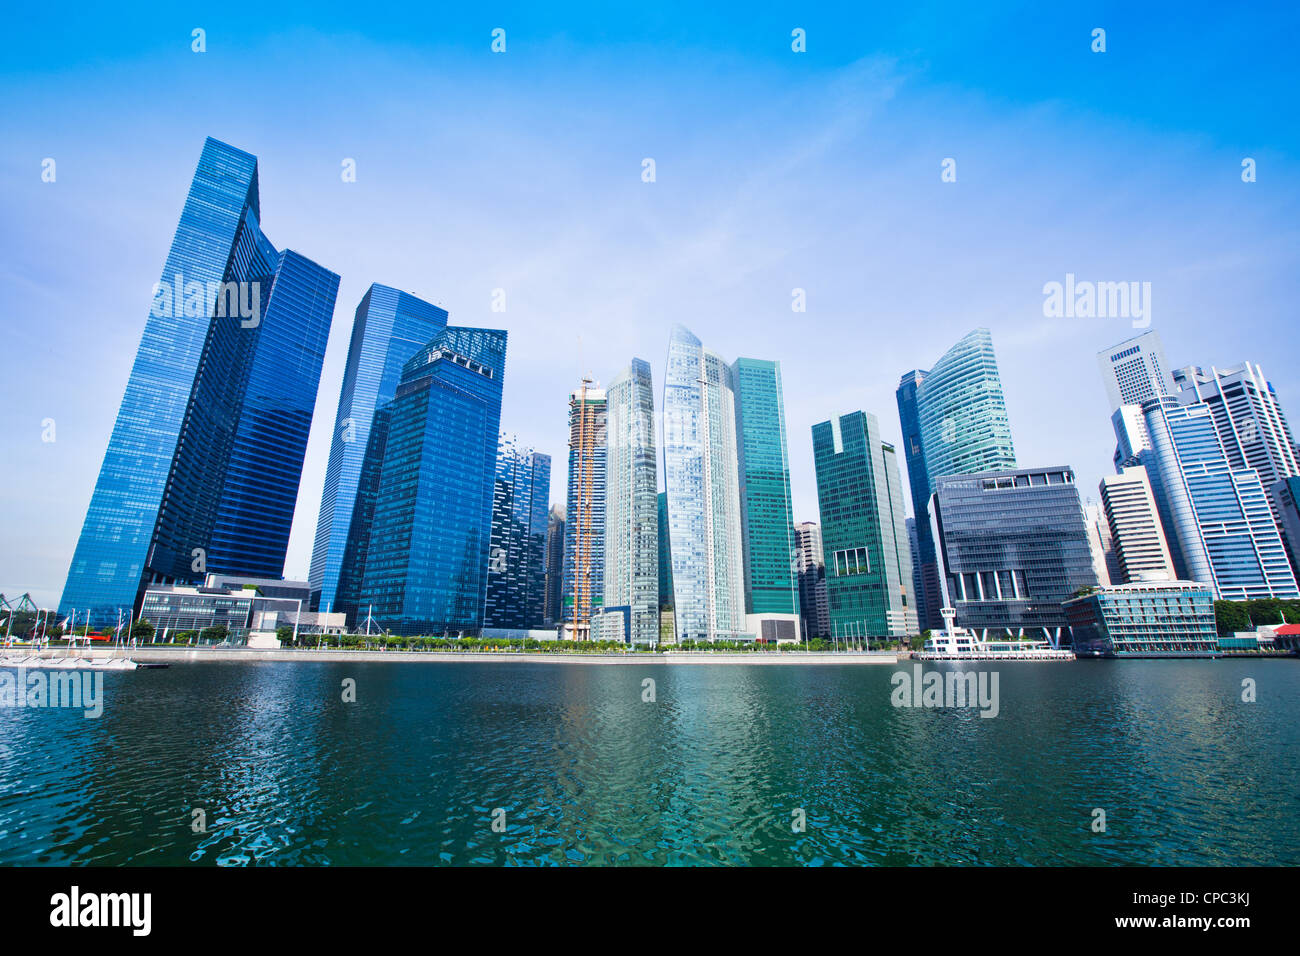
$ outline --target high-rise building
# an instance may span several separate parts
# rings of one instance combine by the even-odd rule
[[[796,548],[791,501],[790,479],[780,362],[738,357],[731,367],[734,382],[746,612],[751,615],[797,615],[799,611],[795,566]]]
[[[551,462],[550,456],[521,445],[514,436],[501,435],[499,442],[494,485],[484,625],[491,628],[529,629],[543,626],[545,611],[545,558]]]
[[[801,522],[796,527],[796,535],[798,554],[797,570],[800,590],[800,606],[803,633],[808,638],[822,638],[830,636],[830,619],[827,601],[826,578],[820,527],[816,522]]]
[[[995,356],[989,331],[981,327],[968,334],[944,354],[916,385],[916,407],[929,490],[933,492],[939,477],[1015,468],[1014,448]]]
[[[896,391],[910,495],[914,514],[913,527],[916,539],[913,554],[914,591],[919,626],[923,629],[934,629],[940,626],[940,610],[938,570],[929,512],[929,501],[932,489],[923,452],[917,397],[918,389],[927,372],[912,370],[904,374]]]
[[[154,298],[72,561],[59,612],[88,611],[92,626],[116,621],[119,609],[135,607],[147,584],[200,583],[208,571],[261,576],[281,576],[339,277],[293,251],[277,251],[261,230],[257,158],[211,138],[205,142]]]
[[[730,367],[717,353],[705,348],[690,331],[677,324],[671,332],[663,401],[664,462],[673,582],[674,622],[679,640],[741,639],[746,633],[743,559],[734,384]]]
[[[1175,579],[1175,570],[1146,468],[1140,464],[1122,468],[1119,474],[1103,477],[1099,488],[1106,520],[1121,574],[1112,577],[1111,584],[1124,584],[1138,581],[1143,575],[1145,580],[1154,580],[1160,577],[1170,580]]]
[[[1084,506],[1085,525],[1088,535],[1094,572],[1100,585],[1108,586],[1122,582],[1122,575],[1109,524],[1101,505],[1089,500]]]
[[[675,641],[676,631],[673,619],[673,589],[671,552],[668,523],[667,500],[666,492],[659,492],[657,496],[659,557],[658,558],[659,580],[660,642],[670,643]]]
[[[1097,356],[1112,413],[1126,405],[1138,405],[1147,400],[1172,394],[1175,386],[1159,335],[1154,329],[1149,329],[1136,336],[1099,352]]]
[[[912,586],[911,553],[906,531],[901,480],[895,447],[882,441],[875,416],[858,411],[814,425],[812,430],[831,637],[853,639],[915,634],[919,627],[910,593]]]
[[[564,507],[553,504],[549,511],[546,536],[545,582],[543,623],[547,627],[558,625],[562,618],[561,605],[564,558],[565,526]]]
[[[474,635],[483,628],[491,524],[507,335],[501,330],[446,327],[406,363],[393,401],[382,409],[388,419],[367,559],[358,604],[366,619],[397,634]]]
[[[405,363],[447,325],[447,311],[394,288],[372,283],[356,309],[336,415],[309,574],[313,607],[347,613],[349,621],[355,624],[359,591],[363,577],[378,477],[374,470],[385,438],[382,419],[375,430],[375,411],[393,401]],[[373,469],[365,472],[367,461]]]
[[[1061,642],[1067,622],[1061,605],[1082,588],[1098,586],[1082,508],[1073,470],[1065,465],[1045,468],[1009,470],[938,478],[934,497],[936,536],[944,569],[943,583],[945,602],[956,610],[956,623],[989,638],[1007,632]]]
[[[566,639],[589,639],[592,615],[602,610],[604,597],[603,568],[605,554],[604,527],[606,508],[606,392],[585,379],[580,388],[571,393],[569,404],[569,453],[562,608],[563,633]]]
[[[1211,407],[1203,402],[1183,404],[1175,397],[1149,399],[1141,405],[1152,447],[1148,467],[1162,522],[1179,578],[1212,586],[1216,599],[1293,598],[1300,593],[1274,518],[1270,499],[1255,469],[1232,467],[1218,436]]]
[[[658,479],[652,377],[649,364],[638,357],[606,387],[607,410],[606,429],[606,516],[604,526],[603,608],[601,638],[656,645],[659,637],[659,602]]]
[[[1254,468],[1266,489],[1270,489],[1283,479],[1300,475],[1300,463],[1294,439],[1271,382],[1266,379],[1259,365],[1247,362],[1227,369],[1211,368],[1209,374],[1194,366],[1174,371],[1174,381],[1181,388],[1176,397],[1185,404],[1202,403],[1211,410],[1216,430],[1229,464],[1232,468]],[[1275,519],[1281,520],[1281,505],[1270,497]]]

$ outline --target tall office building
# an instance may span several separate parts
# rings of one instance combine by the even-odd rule
[[[903,447],[914,518],[913,523],[916,540],[913,552],[915,598],[919,625],[923,629],[934,629],[940,626],[940,610],[938,570],[929,512],[929,500],[932,490],[923,452],[917,398],[918,389],[927,372],[913,369],[903,375],[896,392],[896,397],[903,437]]]
[[[919,629],[914,603],[908,598],[912,587],[911,553],[906,530],[901,481],[895,447],[882,441],[875,416],[858,411],[813,426],[812,430],[831,637],[854,639],[915,634]]]
[[[1094,572],[1100,585],[1107,587],[1121,582],[1123,576],[1108,520],[1101,505],[1090,501],[1084,504],[1085,526],[1088,536]]]
[[[501,330],[446,327],[405,364],[393,402],[384,407],[388,420],[367,557],[358,608],[378,625],[399,634],[474,635],[483,628],[493,501],[507,335]]]
[[[358,591],[362,582],[378,475],[365,472],[366,462],[378,463],[385,437],[382,419],[375,430],[375,411],[393,401],[405,363],[447,325],[447,311],[394,288],[372,283],[356,309],[334,425],[309,574],[313,608],[347,613],[349,622],[356,623]]]
[[[640,358],[635,360],[610,383],[606,390],[607,405],[606,436],[607,457],[604,544],[602,639],[620,639],[630,643],[656,644],[659,637],[659,602],[658,479],[652,377],[649,364]]]
[[[1112,580],[1113,584],[1133,583],[1141,579],[1152,580],[1161,577],[1174,581],[1176,573],[1146,468],[1140,465],[1124,467],[1119,474],[1103,477],[1099,488],[1103,507],[1121,574]]]
[[[584,640],[590,637],[591,617],[603,607],[604,528],[606,507],[606,392],[585,379],[580,388],[571,393],[569,404],[569,451],[564,568],[562,588],[562,618],[564,638]]]
[[[1196,366],[1175,370],[1174,381],[1180,388],[1176,397],[1184,404],[1202,403],[1211,410],[1217,434],[1230,466],[1234,468],[1254,468],[1266,489],[1272,489],[1280,480],[1300,475],[1300,463],[1294,439],[1271,382],[1265,378],[1260,366],[1248,362],[1226,369],[1211,368],[1209,374]],[[1275,497],[1269,496],[1275,519],[1281,520],[1281,508]]]
[[[547,627],[558,625],[562,616],[561,605],[564,558],[565,526],[564,507],[553,504],[549,510],[545,547],[546,551],[543,625]]]
[[[734,639],[744,635],[746,626],[734,383],[729,365],[679,324],[671,332],[663,401],[664,461],[673,582],[675,628],[679,639],[703,640]]]
[[[1045,468],[996,471],[964,476],[941,476],[936,483],[934,520],[939,553],[944,569],[943,585],[945,602],[956,610],[956,623],[989,638],[1005,632],[1061,642],[1067,623],[1062,604],[1082,588],[1097,585],[1083,509],[1072,469],[1063,465]]]
[[[1149,399],[1141,405],[1151,443],[1149,471],[1160,478],[1152,481],[1154,495],[1166,499],[1159,511],[1169,541],[1178,577],[1212,586],[1216,599],[1291,598],[1300,594],[1276,524],[1270,501],[1256,469],[1232,467],[1219,439],[1211,407],[1204,403],[1183,404],[1175,397]]]
[[[659,584],[660,638],[662,642],[674,642],[676,632],[673,620],[673,589],[671,551],[668,525],[667,496],[665,492],[659,492],[657,496],[659,557],[658,558]]]
[[[990,333],[981,327],[971,332],[950,349],[921,379],[916,387],[916,411],[930,493],[934,490],[938,477],[1015,468],[1014,448]]]
[[[1136,336],[1096,353],[1112,412],[1125,405],[1139,405],[1147,400],[1173,394],[1174,383],[1159,335],[1154,329],[1149,329]]]
[[[154,298],[72,561],[59,612],[88,611],[92,626],[116,621],[119,610],[134,607],[147,584],[200,583],[207,572],[281,576],[339,276],[292,251],[277,251],[261,230],[257,158],[211,138],[205,142]]]
[[[731,367],[735,399],[746,613],[753,615],[797,615],[799,611],[795,566],[796,548],[793,519],[780,362],[738,357]]]
[[[502,435],[499,440],[494,485],[484,625],[493,628],[528,629],[543,626],[545,611],[545,566],[551,462],[550,457],[523,446],[512,436]]]
[[[800,607],[803,632],[806,638],[822,638],[830,636],[830,621],[827,601],[826,578],[820,527],[816,522],[802,522],[795,527],[798,553],[797,568],[800,591]]]

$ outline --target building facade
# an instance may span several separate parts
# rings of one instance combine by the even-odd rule
[[[446,327],[406,363],[394,400],[386,408],[388,433],[382,454],[369,548],[359,600],[359,614],[396,634],[477,635],[483,625],[507,335],[499,330]]]
[[[830,620],[827,600],[826,577],[820,526],[815,522],[802,522],[796,526],[798,557],[797,569],[800,591],[800,606],[803,634],[809,638],[825,638],[830,636]]]
[[[780,362],[738,357],[731,367],[734,384],[746,611],[749,615],[799,615],[795,539]]]
[[[853,640],[910,635],[919,631],[915,608],[911,600],[912,576],[911,552],[906,530],[902,487],[895,447],[882,441],[875,416],[858,411],[816,425],[812,428],[830,632],[832,638]]]
[[[942,476],[936,481],[935,508],[936,537],[944,570],[943,585],[946,604],[956,609],[956,623],[989,638],[1005,632],[1059,643],[1068,637],[1062,603],[1084,587],[1097,587],[1082,505],[1072,469],[1065,465],[1046,468],[1009,470],[966,476]]]
[[[355,310],[346,365],[336,413],[309,574],[312,607],[342,611],[354,622],[373,514],[377,475],[365,472],[366,462],[376,462],[385,437],[382,420],[371,444],[376,410],[393,401],[405,363],[447,325],[448,312],[403,291],[372,283]]]
[[[1120,572],[1110,583],[1117,585],[1136,581],[1141,577],[1173,580],[1176,576],[1171,555],[1146,469],[1139,464],[1123,468],[1118,475],[1103,477],[1099,487],[1103,507]]]
[[[1158,581],[1138,581],[1107,588],[1066,601],[1063,608],[1071,630],[1073,648],[1078,655],[1113,657],[1172,657],[1205,656],[1217,651],[1218,643],[1212,593],[1207,586],[1194,582],[1162,580]]]
[[[606,448],[607,404],[605,391],[585,379],[580,388],[571,393],[569,403],[569,452],[564,564],[562,587],[562,624],[565,639],[589,639],[592,616],[603,608],[604,595],[603,570],[605,551],[604,536],[607,453]]]
[[[929,512],[929,502],[932,490],[923,450],[917,396],[918,389],[927,372],[912,370],[903,375],[896,392],[896,398],[902,430],[904,457],[913,512],[916,539],[913,555],[916,603],[919,626],[923,629],[934,629],[940,626],[940,594],[937,562]]]
[[[528,630],[543,627],[545,612],[545,567],[551,464],[550,457],[520,444],[514,436],[501,435],[499,440],[494,483],[490,547],[487,570],[487,590],[484,627]]]
[[[1173,394],[1175,386],[1160,337],[1154,329],[1149,329],[1136,336],[1099,352],[1097,357],[1112,414],[1124,405],[1139,405],[1147,400]]]
[[[659,540],[658,475],[652,378],[649,363],[637,358],[607,386],[605,555],[603,577],[605,609],[626,608],[620,628],[620,639],[630,643],[657,644],[659,639]]]
[[[680,324],[671,332],[663,404],[663,447],[673,584],[674,624],[679,640],[738,640],[746,635],[743,558],[734,383],[730,366]]]
[[[548,515],[546,540],[545,579],[543,623],[545,627],[559,626],[562,616],[562,587],[564,560],[565,522],[563,506],[552,505]]]
[[[119,610],[136,606],[146,585],[201,582],[207,571],[276,575],[281,574],[339,277],[293,251],[277,251],[261,230],[257,158],[211,138],[205,142],[154,298],[71,564],[59,613],[88,612],[92,626],[113,622]]]

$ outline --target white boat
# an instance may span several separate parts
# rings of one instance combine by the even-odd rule
[[[945,629],[934,634],[925,641],[922,650],[913,654],[913,659],[923,661],[988,660],[1042,660],[1051,661],[1076,660],[1073,650],[1055,648],[1046,640],[1008,640],[982,641],[968,630],[954,625],[955,609],[943,608],[941,613],[945,621]]]
[[[44,658],[33,655],[24,658],[10,657],[0,658],[0,668],[12,668],[56,670],[127,671],[138,669],[141,665],[127,658],[110,658],[96,659],[76,657],[50,657]]]

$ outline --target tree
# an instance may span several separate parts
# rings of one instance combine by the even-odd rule
[[[132,625],[130,632],[130,636],[140,641],[147,641],[151,639],[156,631],[154,625],[146,619],[141,618]]]
[[[294,628],[287,625],[282,625],[277,628],[276,633],[277,638],[282,645],[292,645],[294,638]]]
[[[1214,605],[1217,633],[1222,636],[1227,636],[1237,631],[1249,630],[1251,626],[1251,619],[1244,602],[1217,600]]]
[[[223,624],[218,624],[203,629],[200,636],[203,641],[208,642],[219,643],[226,640],[229,634],[227,626]]]

